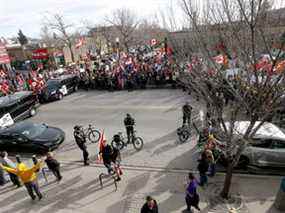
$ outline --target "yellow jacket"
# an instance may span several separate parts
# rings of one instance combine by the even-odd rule
[[[37,177],[36,172],[41,166],[41,162],[39,162],[31,168],[28,168],[24,163],[20,163],[18,164],[16,169],[3,166],[1,167],[5,170],[10,173],[12,173],[16,175],[20,178],[23,183],[26,183],[34,181]]]

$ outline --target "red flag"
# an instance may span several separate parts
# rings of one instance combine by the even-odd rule
[[[77,49],[83,45],[85,41],[84,37],[81,37],[78,41],[75,46],[76,49],[77,47]]]
[[[104,147],[104,144],[106,141],[104,133],[104,129],[100,135],[100,137],[98,145],[99,154],[98,155],[98,162],[101,162],[102,160],[101,153]]]

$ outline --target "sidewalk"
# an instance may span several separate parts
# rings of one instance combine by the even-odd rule
[[[42,201],[31,201],[27,194],[25,188],[15,189],[9,183],[4,187],[0,188],[0,199],[1,213],[31,213],[35,212],[50,213],[70,213],[74,212],[85,213],[138,213],[144,201],[145,196],[150,194],[159,202],[159,213],[176,213],[185,211],[184,194],[184,184],[187,171],[161,171],[152,169],[129,167],[123,170],[124,173],[122,181],[118,183],[118,189],[115,193],[115,188],[110,179],[104,179],[104,188],[102,189],[99,182],[98,175],[102,172],[107,172],[104,167],[93,165],[87,167],[83,167],[81,162],[62,162],[63,180],[59,183],[54,182],[54,176],[48,175],[49,182],[47,183],[42,179],[40,179],[41,188],[45,197]],[[218,176],[210,180],[209,186],[205,189],[198,188],[201,199],[201,212],[226,213],[230,207],[238,208],[240,213],[279,213],[272,206],[280,184],[280,177],[253,176],[242,175],[234,176],[232,185],[233,199],[226,204],[217,196],[222,186],[223,179],[223,175],[216,175]]]

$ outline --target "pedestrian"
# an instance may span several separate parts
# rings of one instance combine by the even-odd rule
[[[7,167],[11,168],[16,169],[16,165],[13,161],[8,158],[8,153],[5,151],[1,152],[0,155],[1,159],[2,157],[1,162],[2,164]],[[10,178],[10,179],[13,184],[14,185],[18,187],[21,187],[21,182],[19,180],[18,176],[12,173],[8,172],[8,174]]]
[[[183,114],[183,127],[187,122],[188,126],[189,127],[190,127],[191,121],[191,116],[192,108],[189,103],[190,102],[186,102],[184,106],[183,104],[182,110]]]
[[[207,157],[205,152],[202,152],[201,157],[202,158],[198,160],[199,164],[198,162],[198,169],[200,177],[200,180],[199,185],[203,187],[204,186],[208,183],[207,173],[209,168],[209,165]]]
[[[158,213],[158,206],[156,200],[151,197],[152,196],[148,196],[147,195],[146,200],[145,204],[142,206],[141,210],[141,213]]]
[[[208,149],[206,149],[205,152],[207,159],[209,163],[209,175],[210,177],[214,177],[216,172],[216,164],[212,150]]]
[[[17,159],[18,164],[16,169],[8,167],[6,167],[1,164],[0,163],[0,167],[8,172],[12,173],[18,176],[21,180],[25,186],[32,200],[35,200],[36,196],[34,195],[34,191],[38,197],[39,200],[41,200],[43,196],[42,195],[39,189],[38,183],[37,180],[37,175],[36,171],[40,169],[42,162],[40,161],[35,165],[33,167],[29,168],[22,162],[19,156],[16,156],[16,161]]]
[[[190,172],[188,176],[189,180],[189,183],[187,184],[186,193],[185,199],[187,207],[187,211],[192,212],[194,212],[191,209],[192,206],[196,209],[200,211],[199,204],[199,199],[200,201],[199,194],[197,192],[198,181],[196,180],[195,176],[191,173]]]
[[[60,171],[60,164],[53,156],[52,152],[48,152],[46,156],[45,163],[46,163],[49,170],[53,173],[57,180],[58,181],[60,181],[62,178]]]
[[[82,151],[83,153],[84,165],[87,166],[89,165],[89,154],[87,150],[86,141],[86,137],[81,127],[76,125],[74,128],[74,138],[78,146]]]
[[[128,141],[126,142],[130,143],[131,139],[133,143],[134,128],[135,122],[134,117],[133,119],[129,113],[127,113],[125,119],[124,118],[124,123],[126,130]]]
[[[4,175],[4,171],[0,166],[0,186],[4,186],[6,184],[5,173]]]

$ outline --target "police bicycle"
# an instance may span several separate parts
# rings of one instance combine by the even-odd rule
[[[85,137],[92,143],[97,143],[99,141],[101,134],[99,130],[95,129],[95,127],[91,124],[89,124],[87,128],[82,127],[84,126],[79,126],[83,132]]]
[[[125,146],[126,148],[128,144],[127,138],[123,136],[123,133],[121,132],[117,132],[119,133],[115,135],[114,134],[113,139],[111,143],[111,146],[118,149],[118,150],[122,150]],[[135,150],[140,151],[143,147],[143,139],[141,137],[137,137],[136,134],[136,132],[138,131],[134,130],[133,135],[131,138],[131,142],[129,143],[132,143]]]

